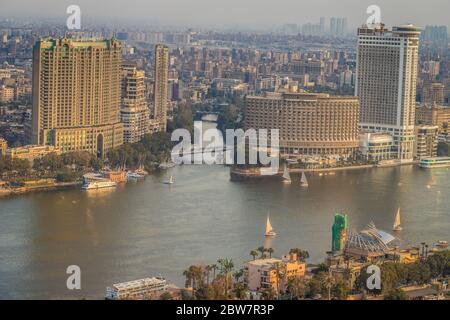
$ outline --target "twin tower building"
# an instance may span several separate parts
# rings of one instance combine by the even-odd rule
[[[30,138],[32,144],[43,145],[53,145],[63,152],[78,151],[86,151],[102,157],[110,150],[127,142],[137,142],[146,133],[153,131],[165,131],[167,110],[168,48],[162,45],[155,46],[155,64],[154,77],[155,85],[153,110],[148,106],[145,93],[144,73],[132,66],[122,65],[121,50],[120,43],[116,40],[82,40],[64,38],[60,39],[42,39],[35,44],[33,52],[33,108]]]

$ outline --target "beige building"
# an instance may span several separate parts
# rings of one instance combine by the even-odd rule
[[[409,161],[413,159],[415,111],[416,89],[420,29],[412,25],[406,25],[398,27],[394,27],[392,31],[385,29],[383,23],[372,27],[364,26],[358,29],[357,73],[355,87],[355,95],[359,97],[361,106],[360,119],[361,130],[368,132],[380,132],[392,134],[394,140],[394,153],[397,159]]]
[[[414,154],[415,158],[419,159],[431,157],[437,157],[438,135],[439,126],[422,125],[418,125],[415,129],[416,135],[416,139],[415,143]]]
[[[444,91],[445,87],[442,83],[436,82],[432,82],[427,84],[423,87],[422,96],[422,102],[428,104],[432,104],[437,103],[435,104],[442,105],[444,102]]]
[[[0,137],[0,156],[5,156],[6,154],[7,149],[8,145],[7,146],[7,141]]]
[[[359,116],[359,105],[357,97],[339,97],[326,94],[296,93],[267,93],[263,96],[247,96],[245,104],[245,129],[279,129],[280,143],[280,151],[283,156],[299,156],[303,155],[324,156],[333,155],[347,157],[353,154],[358,150],[359,140],[358,120]]]
[[[130,67],[124,66],[122,69],[122,103],[120,112],[121,116],[121,121],[124,127],[124,143],[134,143],[140,141],[145,134],[149,133],[150,111],[146,101],[145,89],[145,85],[144,81],[145,75],[144,71],[137,70],[136,67]]]
[[[262,292],[271,288],[275,291],[284,292],[286,288],[289,279],[299,277],[297,278],[304,277],[305,273],[306,265],[304,262],[298,260],[295,252],[285,256],[281,259],[275,258],[258,259],[244,263],[244,278],[249,291],[258,292]]]
[[[63,38],[61,39],[44,39],[37,42],[34,47],[33,54],[33,107],[31,140],[33,144],[46,145],[52,145],[60,149],[64,152],[73,151],[87,151],[95,154],[99,157],[103,157],[107,152],[123,143],[123,126],[120,122],[121,84],[121,52],[119,42],[113,39],[109,40],[80,40]]]
[[[0,102],[5,103],[13,101],[15,98],[15,89],[14,87],[4,86],[0,86]]]
[[[61,152],[60,149],[50,145],[27,145],[27,146],[11,148],[7,149],[6,156],[11,159],[21,159],[28,160],[32,164],[35,159],[41,158],[47,155],[54,153],[60,156]]]
[[[166,131],[167,119],[168,97],[168,79],[169,57],[169,50],[167,46],[160,44],[155,46],[154,76],[154,118],[160,122],[160,131]]]
[[[423,104],[416,108],[416,123],[419,124],[430,125],[439,127],[439,134],[448,135],[448,128],[450,121],[450,107],[447,107],[435,104]]]
[[[366,160],[379,162],[385,160],[390,160],[392,156],[393,138],[390,134],[384,133],[371,133],[365,132],[360,134],[360,150],[362,155]]]

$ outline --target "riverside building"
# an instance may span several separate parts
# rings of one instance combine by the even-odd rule
[[[121,116],[121,120],[124,126],[124,143],[132,143],[139,142],[146,133],[149,133],[150,127],[150,111],[146,101],[145,92],[145,85],[144,81],[145,75],[144,71],[138,70],[134,67],[123,66],[122,71],[122,104],[120,112]]]
[[[96,155],[101,158],[110,150],[123,143],[123,126],[120,119],[121,83],[121,54],[120,43],[114,39],[108,40],[82,40],[66,38],[57,39],[50,38],[40,40],[35,44],[33,52],[33,101],[31,135],[31,143],[39,145],[52,145],[58,148],[63,152],[74,151],[87,151]]]
[[[420,29],[412,25],[406,25],[395,27],[390,31],[382,24],[371,26],[364,26],[358,29],[358,40],[356,90],[355,95],[359,97],[361,107],[360,118],[361,131],[389,133],[393,136],[393,157],[402,161],[409,161],[413,160],[416,86]]]
[[[359,116],[359,103],[357,97],[345,96],[331,96],[327,94],[297,93],[278,93],[267,93],[263,96],[247,96],[245,103],[245,129],[279,129],[281,155],[287,157],[315,156],[319,157],[332,156],[348,157],[352,155],[358,150],[359,140],[358,120]]]

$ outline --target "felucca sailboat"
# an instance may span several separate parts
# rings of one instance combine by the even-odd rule
[[[393,228],[394,231],[400,231],[402,230],[400,216],[400,208],[398,208],[398,210],[396,214],[394,223]]]
[[[267,216],[266,229],[265,236],[275,236],[276,234],[273,230],[273,228],[271,224],[269,216]]]

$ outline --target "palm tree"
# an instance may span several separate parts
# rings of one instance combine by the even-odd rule
[[[273,248],[268,248],[267,251],[269,254],[270,259],[272,256],[272,252],[273,254],[274,250]]]
[[[221,258],[217,261],[220,267],[220,271],[223,276],[224,276],[225,282],[225,296],[227,300],[228,298],[228,291],[229,281],[230,275],[234,267],[234,263],[233,263],[232,259],[225,258]]]
[[[331,269],[325,276],[322,281],[322,285],[326,288],[327,288],[328,292],[328,300],[331,300],[331,290],[335,282],[335,280],[331,273]]]
[[[194,280],[191,268],[190,266],[189,268],[183,271],[183,275],[186,277],[185,286],[187,288],[189,288],[190,285],[192,289],[192,295],[194,296]]]
[[[304,297],[306,290],[306,284],[304,280],[298,277],[294,277],[289,279],[288,278],[287,289],[290,294],[291,299],[292,301],[294,297],[298,299],[299,298]]]
[[[257,251],[260,252],[260,253],[261,256],[259,257],[263,258],[264,253],[266,252],[266,248],[263,247],[265,246],[261,246],[257,248]]]
[[[281,282],[284,278],[286,273],[286,268],[284,264],[280,262],[278,262],[274,264],[274,268],[276,275],[276,281],[277,299],[279,298],[280,288],[280,280]]]
[[[213,281],[215,280],[216,276],[216,271],[218,267],[217,264],[214,264],[210,265],[210,267],[213,271]]]
[[[240,279],[243,275],[244,274],[242,269],[239,270],[235,272],[234,273],[233,275],[235,279],[236,283],[238,283]]]
[[[252,250],[250,253],[250,254],[253,258],[254,261],[256,258],[257,255],[258,257],[258,252],[256,250]]]
[[[294,248],[290,249],[289,253],[295,253],[297,255],[297,259],[300,261],[307,261],[305,260],[309,258],[309,252],[305,250],[303,250],[299,248]]]

